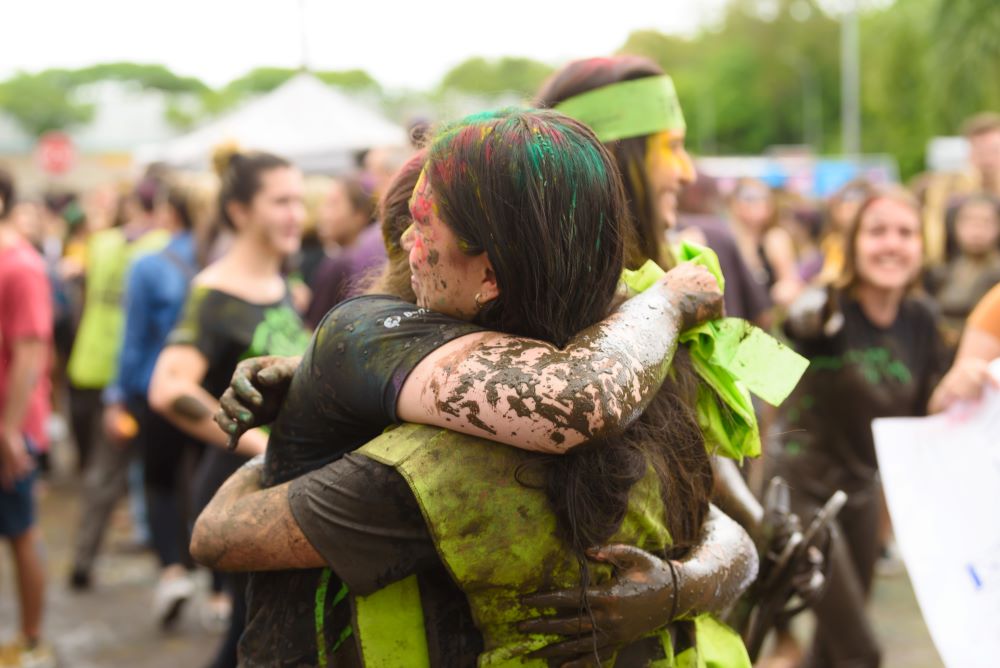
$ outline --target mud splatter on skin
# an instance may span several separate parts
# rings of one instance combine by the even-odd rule
[[[752,542],[732,520],[714,510],[703,527],[700,543],[681,561],[672,562],[679,573],[677,590],[668,564],[663,558],[628,548],[616,558],[623,564],[614,578],[605,583],[591,586],[599,595],[591,597],[591,606],[600,631],[610,635],[627,629],[631,637],[653,631],[675,620],[668,618],[671,611],[676,611],[675,619],[704,612],[720,612],[736,601],[756,578],[759,562]],[[535,619],[517,624],[520,631],[528,633],[557,633],[560,625],[576,620],[585,630],[590,628],[591,618],[583,611],[576,614]],[[577,588],[527,596],[522,601],[531,607],[572,609],[580,599]],[[591,552],[591,559],[607,560],[614,548],[601,548]],[[602,622],[611,619],[618,620],[614,623]]]
[[[435,249],[428,251],[427,258],[427,262],[429,266],[433,267],[437,265],[440,259],[440,253]]]
[[[193,421],[200,421],[212,416],[211,410],[195,397],[188,395],[183,395],[175,399],[171,404],[171,409],[183,418]]]
[[[563,350],[542,342],[493,333],[472,342],[446,359],[422,396],[427,406],[440,414],[460,418],[495,437],[513,440],[516,431],[517,441],[532,449],[560,452],[593,438],[611,437],[624,431],[642,412],[661,385],[669,369],[678,336],[685,324],[718,311],[717,296],[687,296],[659,287],[626,302],[614,315],[578,334]]]

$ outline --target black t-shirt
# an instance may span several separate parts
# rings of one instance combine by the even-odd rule
[[[945,369],[945,354],[932,311],[926,303],[916,298],[905,298],[894,322],[884,329],[871,322],[854,299],[841,295],[842,328],[833,336],[793,341],[797,350],[810,360],[810,366],[792,394],[782,406],[777,423],[775,442],[779,473],[787,476],[794,487],[824,501],[837,488],[850,492],[864,489],[877,478],[877,466],[871,424],[874,418],[924,415],[930,395]]]
[[[276,485],[326,465],[366,443],[396,421],[396,401],[405,379],[426,355],[451,340],[478,331],[482,328],[387,296],[365,296],[342,302],[321,321],[292,381],[280,413],[272,428],[263,473],[264,486]],[[240,645],[241,658],[248,665],[286,666],[315,665],[317,658],[317,620],[321,620],[327,654],[335,654],[338,647],[353,647],[346,634],[350,624],[350,610],[339,579],[319,569],[251,574],[248,592],[248,623]],[[394,511],[390,508],[364,508],[353,514],[354,522],[378,521],[377,513]],[[352,543],[340,543],[341,551],[356,549]]]
[[[167,345],[189,345],[194,347],[209,361],[202,387],[215,397],[220,396],[228,387],[237,364],[243,359],[264,355],[299,356],[305,349],[309,338],[287,292],[281,300],[268,304],[256,304],[215,289],[197,285],[192,287],[179,322],[168,337]]]
[[[291,301],[288,289],[283,298],[273,303],[257,304],[212,288],[194,285],[191,289],[178,324],[168,337],[167,345],[189,345],[199,350],[208,364],[201,386],[212,395],[218,397],[226,390],[239,360],[262,355],[300,355],[308,345],[309,337]],[[221,485],[247,458],[242,455],[211,446],[205,453],[193,485],[193,511],[201,512]]]

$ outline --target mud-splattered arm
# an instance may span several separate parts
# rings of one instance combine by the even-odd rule
[[[413,371],[404,384],[397,403],[397,414],[402,420],[439,426],[530,450],[559,454],[596,437],[612,437],[623,430],[642,412],[668,373],[680,331],[721,314],[722,298],[715,280],[706,269],[688,264],[670,271],[654,287],[624,303],[613,315],[575,336],[563,350],[544,342],[496,333],[479,333],[456,339],[428,355]]]
[[[193,558],[200,563],[215,570],[230,571],[259,571],[321,567],[326,563],[302,532],[292,513],[288,499],[288,483],[263,489],[259,480],[264,458],[259,455],[243,466],[226,481],[200,515],[195,524],[190,548]]]
[[[561,612],[557,615],[522,622],[519,626],[523,632],[562,635],[570,639],[549,646],[537,652],[536,656],[567,661],[584,660],[594,652],[593,628],[596,623],[599,657],[608,658],[620,647],[670,623],[678,618],[705,612],[722,613],[744,593],[756,577],[758,570],[757,553],[748,535],[730,518],[713,506],[702,532],[701,540],[683,560],[668,562],[638,548],[626,545],[609,545],[590,551],[591,559],[615,565],[614,578],[604,585],[589,587],[585,592],[592,614],[580,610],[581,592],[576,588],[525,597],[526,604],[539,609],[553,608]]]

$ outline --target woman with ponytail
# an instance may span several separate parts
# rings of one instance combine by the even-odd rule
[[[208,445],[193,482],[195,513],[203,507],[226,478],[251,456],[264,451],[268,437],[256,429],[244,435],[234,453],[224,450],[229,438],[211,419],[218,406],[216,398],[223,392],[238,362],[245,357],[266,354],[299,355],[309,339],[290,300],[289,288],[281,272],[282,262],[298,250],[305,217],[302,174],[285,159],[263,152],[245,152],[229,147],[218,150],[213,159],[220,182],[217,212],[223,226],[231,230],[234,238],[226,253],[194,277],[180,320],[156,363],[148,393],[151,407],[188,435]],[[228,583],[233,602],[227,638],[213,666],[236,666],[236,644],[244,626],[244,577],[231,577]]]

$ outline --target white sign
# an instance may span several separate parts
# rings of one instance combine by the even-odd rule
[[[895,534],[925,620],[942,659],[949,668],[993,668],[1000,665],[1000,479],[1000,393],[990,389],[980,403],[957,412],[925,418],[894,418],[874,420],[873,427],[877,456]]]

